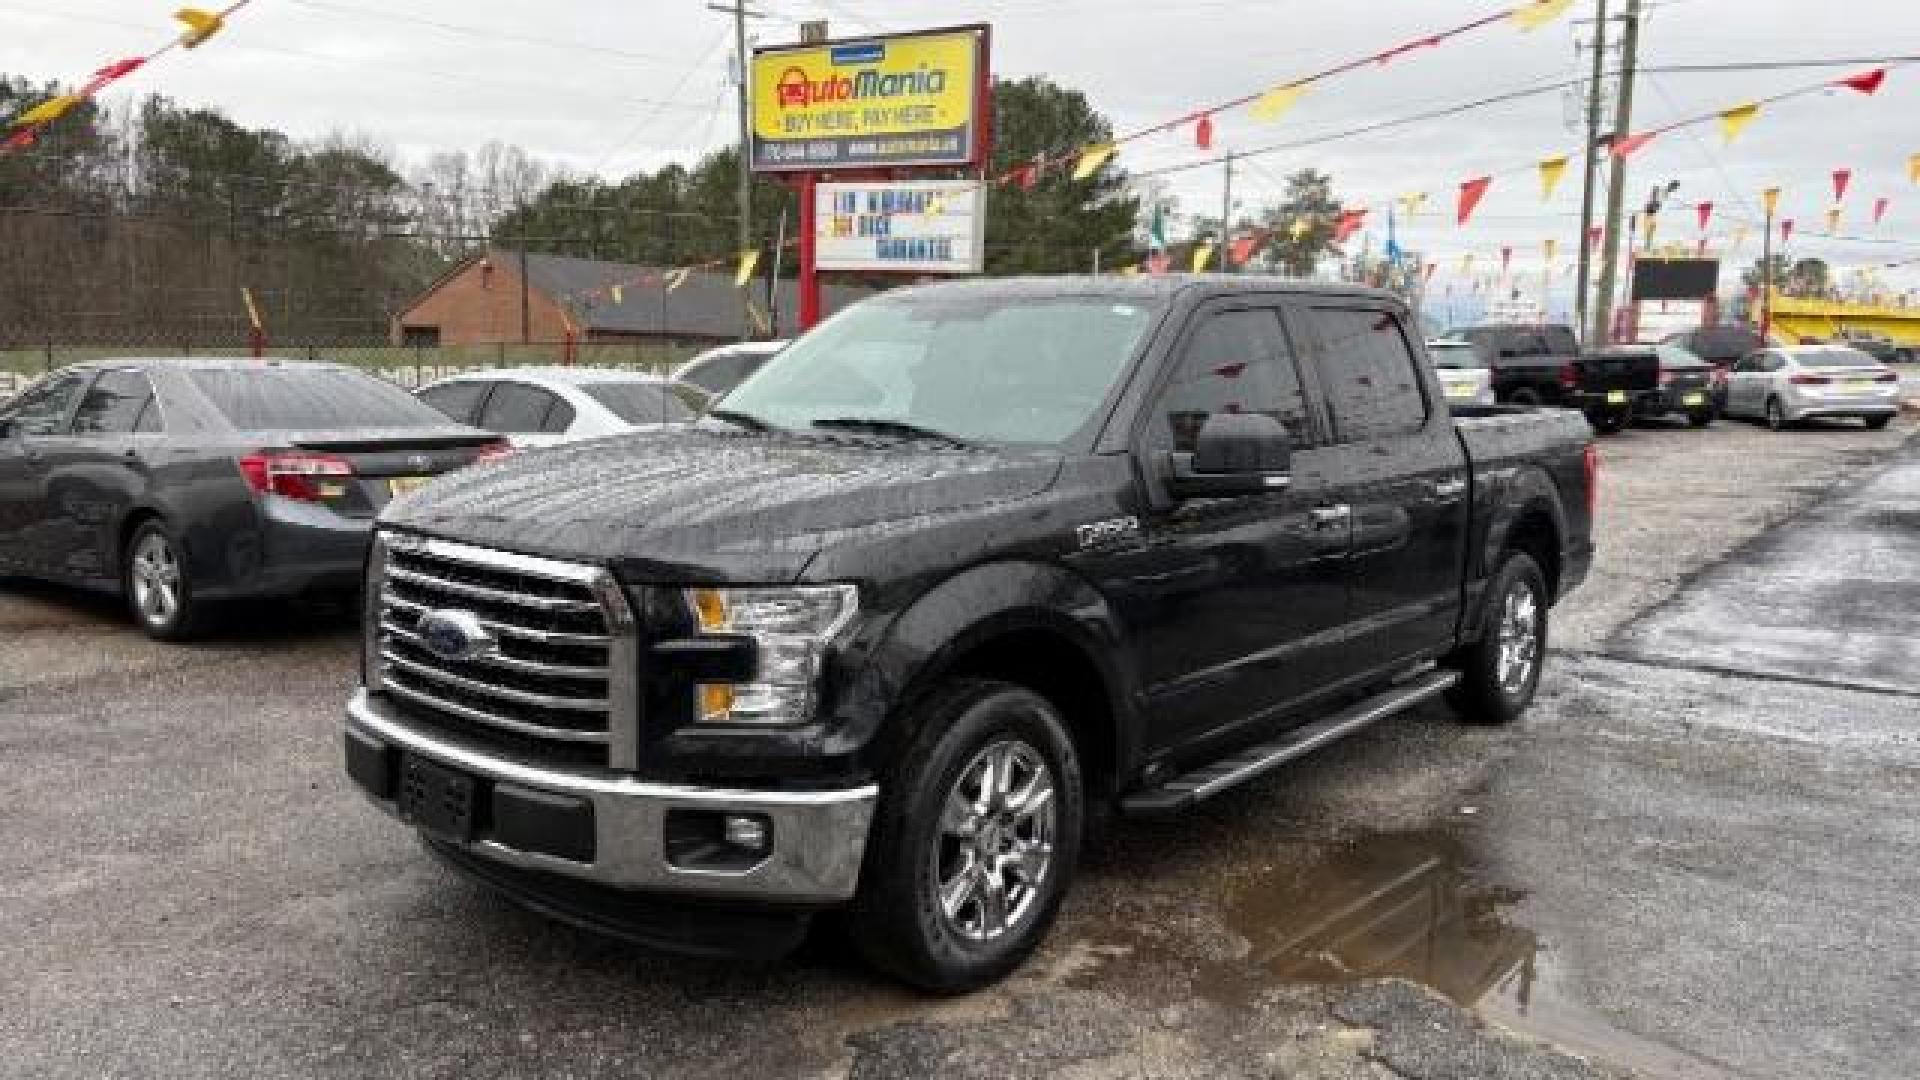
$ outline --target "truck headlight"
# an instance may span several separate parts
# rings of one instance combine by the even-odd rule
[[[704,683],[696,686],[696,715],[700,722],[764,726],[797,725],[812,719],[827,645],[858,613],[858,591],[850,584],[773,588],[691,588],[684,593],[700,633],[748,637],[755,643],[756,667],[752,681],[740,683]]]

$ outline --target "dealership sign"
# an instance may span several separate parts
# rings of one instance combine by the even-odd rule
[[[805,171],[903,166],[960,166],[979,162],[987,66],[987,29],[982,26],[756,51],[751,72],[752,125],[751,161],[754,171]]]
[[[937,274],[970,274],[982,271],[986,217],[984,187],[976,180],[873,183],[823,183],[815,186],[815,255],[819,270]]]

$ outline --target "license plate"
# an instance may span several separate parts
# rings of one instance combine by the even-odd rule
[[[1841,383],[1841,389],[1848,392],[1861,393],[1871,392],[1876,388],[1876,384],[1870,380],[1856,380]]]
[[[1682,402],[1686,406],[1698,406],[1704,404],[1704,398],[1702,394],[1697,392],[1683,394]]]
[[[1469,399],[1475,396],[1475,389],[1472,385],[1450,384],[1445,387],[1445,395],[1450,398],[1458,398]]]
[[[442,838],[464,842],[472,837],[476,787],[475,778],[409,754],[405,760],[401,773],[398,805],[402,816],[424,830]]]
[[[389,486],[391,496],[396,498],[416,491],[423,487],[435,478],[427,476],[389,477]]]
[[[1610,404],[1626,404],[1628,399],[1626,392],[1622,390],[1612,390],[1607,393],[1606,401]]]

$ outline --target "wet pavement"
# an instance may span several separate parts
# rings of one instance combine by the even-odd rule
[[[394,824],[365,806],[338,775],[338,709],[356,668],[350,615],[261,611],[218,642],[181,650],[149,645],[117,620],[111,605],[36,586],[0,584],[0,956],[0,1076],[960,1076],[1430,1078],[1655,1076],[1892,1077],[1920,1075],[1920,929],[1920,694],[1883,680],[1920,662],[1920,604],[1881,605],[1871,626],[1873,665],[1778,671],[1741,642],[1788,627],[1826,645],[1845,609],[1795,618],[1791,605],[1856,594],[1909,570],[1920,443],[1891,460],[1898,433],[1640,430],[1609,441],[1606,530],[1594,582],[1555,613],[1567,622],[1536,708],[1514,729],[1465,728],[1436,706],[1383,724],[1172,821],[1119,824],[1092,846],[1054,937],[1006,985],[966,998],[931,1001],[868,974],[826,933],[793,959],[761,968],[677,960],[610,943],[522,912],[439,868]],[[1748,577],[1764,564],[1797,584],[1755,607]]]

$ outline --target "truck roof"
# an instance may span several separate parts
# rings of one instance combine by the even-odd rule
[[[1347,283],[1313,281],[1260,275],[1202,274],[1172,274],[1164,275],[1055,275],[973,279],[913,286],[889,292],[873,299],[883,301],[913,296],[971,295],[1005,297],[1062,295],[1115,297],[1165,302],[1180,294],[1231,295],[1265,292],[1375,299],[1401,303],[1400,298],[1387,290]]]

